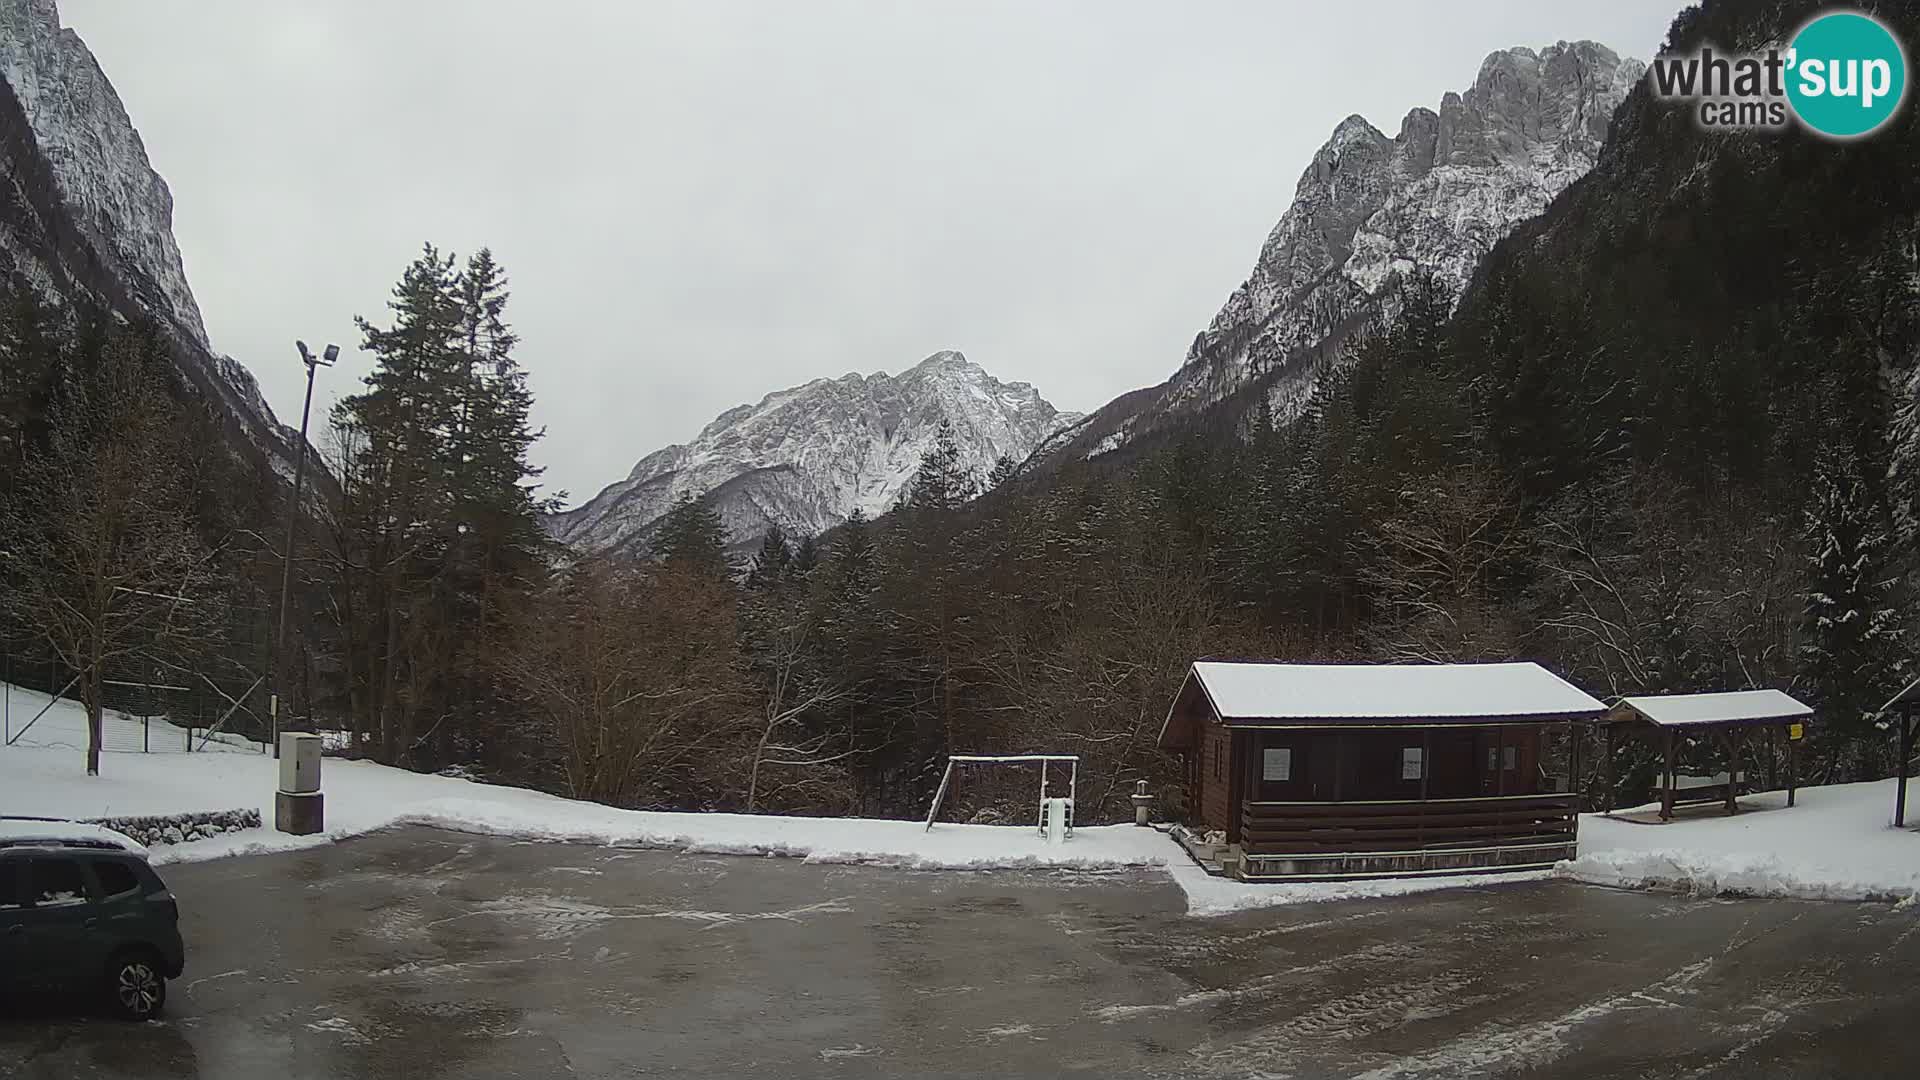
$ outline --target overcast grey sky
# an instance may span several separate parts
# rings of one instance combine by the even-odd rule
[[[547,434],[534,456],[577,504],[659,445],[688,439],[721,410],[814,377],[906,368],[934,350],[957,347],[1001,379],[1029,381],[1061,409],[1091,410],[1126,390],[1163,381],[1252,261],[1314,151],[1343,116],[1359,112],[1391,136],[1407,110],[1468,86],[1490,50],[1588,37],[1645,60],[1659,45],[1680,0],[1279,3],[936,2],[369,2],[61,0],[62,15],[99,57],[175,196],[175,232],[213,343],[251,368],[281,418],[297,423],[303,377],[291,340],[339,341],[347,357],[323,375],[315,413],[366,373],[352,316],[384,319],[386,292],[425,239],[462,254],[490,245],[513,279],[512,319]]]

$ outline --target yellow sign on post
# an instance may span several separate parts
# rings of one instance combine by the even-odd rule
[[[1804,733],[1804,724],[1796,722],[1788,725],[1788,737],[1790,741],[1798,741],[1803,739]]]

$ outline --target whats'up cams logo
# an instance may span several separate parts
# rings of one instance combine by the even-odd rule
[[[1818,16],[1802,27],[1784,50],[1774,46],[1763,53],[1724,54],[1707,45],[1695,53],[1659,56],[1648,69],[1653,91],[1662,98],[1695,100],[1699,125],[1709,129],[1780,129],[1793,118],[1815,133],[1841,140],[1868,135],[1886,125],[1903,105],[1907,86],[1907,59],[1901,43],[1884,24],[1871,16],[1851,11],[1831,11]]]

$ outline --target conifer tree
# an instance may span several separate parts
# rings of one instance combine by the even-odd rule
[[[936,430],[934,443],[925,453],[910,482],[903,503],[914,511],[948,512],[956,509],[975,496],[978,490],[977,480],[963,465],[957,435],[950,420],[943,419]]]
[[[56,352],[46,314],[29,289],[19,289],[0,299],[0,489],[9,483],[21,464],[31,429],[37,426],[37,418],[45,414],[45,396]]]
[[[504,320],[508,295],[504,273],[485,249],[456,271],[454,258],[428,244],[404,273],[390,300],[391,326],[358,320],[375,365],[362,393],[343,399],[333,410],[343,507],[337,518],[337,609],[344,617],[352,708],[365,730],[378,733],[382,755],[389,761],[423,765],[481,749],[483,727],[498,711],[474,707],[484,699],[493,616],[537,585],[545,570],[536,477],[527,452],[540,433],[530,424],[531,395],[512,351],[518,340]]]
[[[492,677],[505,611],[521,606],[545,576],[546,539],[538,520],[538,512],[553,509],[557,500],[538,498],[537,479],[542,471],[528,462],[529,451],[542,433],[531,424],[532,393],[513,352],[518,340],[504,318],[509,296],[505,274],[488,249],[481,248],[450,283],[459,312],[458,363],[450,374],[460,401],[449,449],[450,534],[444,539],[448,559],[441,592],[443,617],[458,630],[453,693],[461,697],[460,724],[439,723],[436,756],[442,764],[454,756],[497,755],[515,722],[510,704],[499,699]]]
[[[1804,611],[1803,667],[1821,707],[1821,743],[1838,753],[1842,778],[1858,779],[1877,774],[1885,765],[1871,740],[1876,709],[1897,690],[1906,668],[1903,621],[1897,580],[1888,573],[1889,532],[1856,470],[1842,453],[1827,454],[1817,470],[1805,527],[1809,572]]]
[[[731,570],[726,554],[724,530],[717,513],[706,500],[683,494],[672,509],[665,515],[653,545],[654,554],[667,566],[712,578],[724,578]]]
[[[761,548],[754,558],[746,583],[749,591],[760,592],[776,590],[786,583],[794,556],[785,534],[778,524],[770,526],[762,541]]]
[[[790,567],[791,574],[798,579],[806,579],[812,573],[819,563],[820,556],[817,542],[813,536],[806,536],[796,545]]]
[[[1002,454],[997,459],[986,480],[985,489],[989,491],[998,489],[1018,474],[1019,470],[1019,463],[1009,455]]]

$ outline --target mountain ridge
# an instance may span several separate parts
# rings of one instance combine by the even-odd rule
[[[1166,382],[1121,396],[1091,414],[1074,434],[1049,442],[1035,463],[1053,468],[1073,458],[1099,458],[1167,430],[1263,383],[1258,395],[1281,421],[1298,413],[1347,338],[1371,321],[1395,317],[1393,284],[1416,266],[1432,270],[1457,299],[1492,246],[1592,167],[1604,143],[1613,113],[1646,67],[1593,41],[1561,42],[1541,48],[1515,47],[1488,54],[1467,91],[1443,93],[1438,109],[1412,108],[1391,139],[1358,113],[1342,119],[1303,170],[1288,208],[1269,232],[1248,278],[1233,290]]]
[[[895,505],[943,421],[951,425],[961,449],[961,465],[982,481],[1001,456],[1022,460],[1044,439],[1079,416],[1060,413],[1027,382],[1002,382],[956,350],[940,350],[894,376],[883,370],[814,379],[723,411],[687,443],[670,444],[643,456],[625,476],[581,505],[545,519],[551,536],[590,550],[636,551],[645,547],[662,516],[682,497],[705,497],[719,514],[731,546],[748,547],[775,524],[791,535],[817,535],[845,521],[854,510],[874,517]]]

